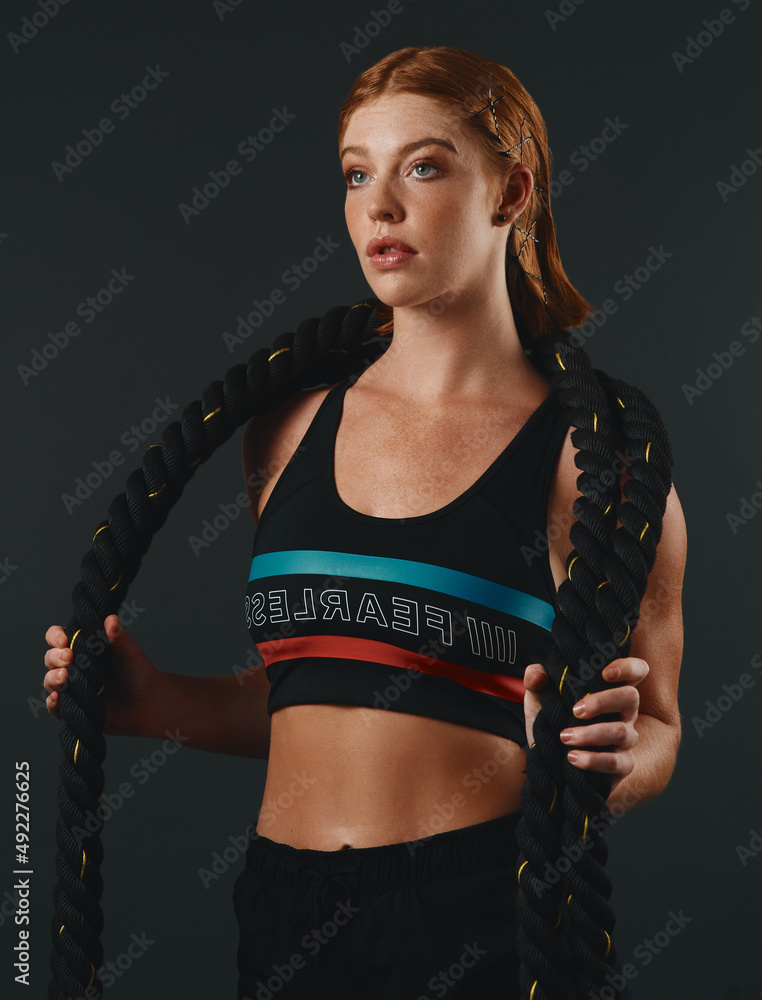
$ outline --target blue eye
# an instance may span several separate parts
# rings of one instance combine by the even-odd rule
[[[418,160],[411,166],[414,172],[423,167],[432,168],[437,174],[429,172],[425,174],[415,173],[414,176],[421,179],[427,179],[430,177],[436,176],[442,173],[441,169],[433,163],[427,160]],[[365,186],[365,181],[358,184],[352,183],[352,178],[356,175],[367,176],[366,172],[351,168],[343,173],[349,190]]]
[[[364,172],[360,170],[356,170],[350,169],[343,174],[346,180],[348,187],[352,188],[362,186],[362,184],[356,185],[351,183],[351,179],[354,175],[359,174],[364,174]]]

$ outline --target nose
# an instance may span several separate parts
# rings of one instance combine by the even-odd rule
[[[400,221],[404,215],[404,209],[398,194],[389,182],[384,182],[380,178],[375,181],[372,194],[367,203],[367,210],[369,218],[373,221]]]

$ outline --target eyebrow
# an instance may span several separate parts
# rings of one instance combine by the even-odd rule
[[[448,149],[458,156],[458,151],[454,145],[449,141],[445,139],[434,137],[427,138],[409,143],[399,148],[398,153],[404,155],[411,152],[428,145],[438,145]],[[340,160],[342,160],[347,153],[351,153],[355,155],[361,155],[368,152],[364,146],[346,146],[340,153]]]

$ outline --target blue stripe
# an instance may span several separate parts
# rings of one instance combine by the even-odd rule
[[[550,631],[556,613],[553,605],[526,593],[474,575],[431,564],[409,560],[320,550],[289,550],[261,554],[253,557],[249,580],[289,575],[314,574],[330,577],[352,577],[405,584],[445,594],[482,605],[530,622]]]

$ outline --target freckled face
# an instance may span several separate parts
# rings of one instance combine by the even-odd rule
[[[359,108],[351,117],[342,140],[341,164],[347,183],[345,214],[348,230],[368,282],[377,298],[392,306],[415,306],[442,297],[446,301],[482,287],[486,274],[494,273],[495,253],[503,260],[505,232],[494,225],[499,199],[494,179],[486,173],[474,143],[448,108],[427,96],[400,92],[387,94]],[[366,249],[369,239],[378,236],[397,236],[416,251],[412,258],[393,268],[381,270],[370,264]]]

